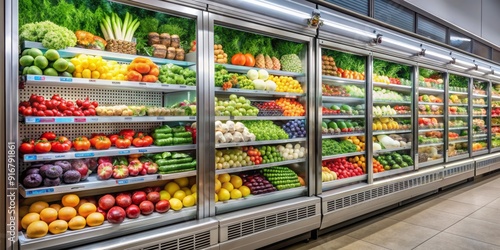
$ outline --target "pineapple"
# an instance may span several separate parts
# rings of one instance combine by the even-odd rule
[[[264,55],[262,54],[258,54],[255,58],[255,67],[260,68],[264,68],[262,69],[266,68],[266,64]]]
[[[265,55],[265,68],[268,69],[273,69],[273,61],[269,55]]]
[[[277,57],[272,57],[273,66],[272,69],[275,70],[281,70],[281,64],[279,60],[280,59],[275,58]]]

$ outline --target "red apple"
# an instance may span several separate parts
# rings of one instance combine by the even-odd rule
[[[115,199],[112,195],[108,194],[107,194],[103,196],[99,199],[98,205],[102,210],[106,211],[113,207],[115,204]]]
[[[116,196],[122,195],[126,195],[130,197],[132,196],[132,193],[130,192],[125,191],[127,192],[121,192],[116,194]]]
[[[107,212],[107,216],[106,217],[109,223],[117,224],[122,223],[126,216],[126,213],[124,209],[120,207],[116,206],[114,206]]]
[[[122,179],[128,177],[129,175],[128,167],[124,165],[117,165],[113,167],[113,178],[118,179]]]
[[[132,176],[138,176],[141,171],[143,167],[142,168],[142,163],[138,160],[132,160],[131,162],[130,160],[128,167],[129,175]]]
[[[131,205],[125,209],[126,213],[128,218],[133,219],[138,218],[141,212],[140,208],[137,205],[133,204]]]
[[[71,164],[71,170],[75,170],[79,172],[81,176],[81,180],[86,180],[90,172],[87,165],[86,165],[85,161],[81,160],[77,159],[79,160],[73,160]]]
[[[153,187],[153,192],[159,192],[164,189],[163,188],[163,187],[158,186],[154,186],[156,187]]]
[[[163,213],[168,212],[168,211],[170,208],[170,204],[168,200],[162,200],[158,202],[157,202],[155,206],[155,211],[159,213]]]
[[[105,219],[107,215],[107,211],[102,209],[98,206],[97,208],[97,212],[101,213],[104,217]]]
[[[132,203],[136,205],[140,205],[139,204],[147,199],[147,196],[145,192],[143,191],[137,191],[133,193],[132,198]]]
[[[147,187],[142,190],[146,193],[149,193],[154,191],[154,188],[152,187]]]
[[[139,206],[140,209],[142,214],[147,215],[152,214],[155,208],[154,204],[150,201],[145,200],[147,201],[142,201]]]
[[[147,196],[147,200],[153,202],[151,203],[156,204],[159,200],[160,202],[160,196],[159,192],[153,192],[155,191],[148,193]]]
[[[105,180],[110,179],[113,174],[113,167],[112,163],[106,162],[99,164],[97,171],[98,179]]]
[[[121,194],[116,197],[116,204],[121,207],[124,208],[126,208],[132,204],[132,201],[131,196],[125,195],[126,194]]]

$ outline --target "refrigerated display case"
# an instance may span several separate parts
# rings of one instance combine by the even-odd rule
[[[491,138],[491,152],[497,152],[500,148],[500,90],[500,84],[492,81],[491,86],[490,96],[491,100],[491,109],[490,124],[491,128],[490,132]]]
[[[419,81],[418,92],[419,96],[418,103],[418,158],[417,160],[419,168],[436,165],[444,162],[445,148],[445,107],[445,88],[444,76],[441,72],[421,67],[419,67]]]
[[[447,116],[448,114],[448,121],[447,125],[448,137],[447,162],[451,162],[469,157],[469,126],[470,122],[469,115],[469,78],[461,75],[450,73],[448,78],[448,91],[447,95],[448,101],[447,105],[448,109]]]
[[[472,139],[472,156],[482,155],[488,153],[490,148],[489,143],[490,130],[489,119],[491,111],[490,112],[489,92],[490,88],[489,81],[484,81],[476,79],[473,79],[472,90]]]

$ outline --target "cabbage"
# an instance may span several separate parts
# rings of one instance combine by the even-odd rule
[[[258,74],[257,70],[252,69],[247,72],[247,76],[250,80],[254,81],[252,80],[255,80],[259,78],[259,72]]]
[[[269,78],[269,75],[267,71],[266,70],[262,70],[262,69],[258,71],[258,76],[259,74],[258,78],[265,81],[266,80]]]
[[[260,79],[255,79],[257,80],[253,80],[254,85],[256,90],[265,90],[266,86],[266,85],[264,81]]]

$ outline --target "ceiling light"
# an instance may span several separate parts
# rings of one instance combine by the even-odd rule
[[[466,67],[471,68],[476,68],[476,64],[475,64],[471,62],[464,61],[454,58],[453,59],[453,63],[456,64]]]
[[[364,36],[370,38],[376,38],[376,35],[377,34],[366,31],[357,29],[350,26],[345,25],[340,23],[335,23],[330,21],[324,20],[324,25],[330,26],[330,27],[338,29],[351,33]]]
[[[428,56],[435,58],[444,60],[447,63],[451,61],[452,61],[452,57],[448,54],[448,55],[441,54],[433,51],[427,50],[426,49],[425,54],[426,58]]]
[[[387,37],[383,37],[382,40],[382,45],[384,45],[388,44],[397,46],[403,48],[409,49],[414,52],[418,53],[421,52],[421,48],[416,46],[411,45],[406,43],[401,42]]]
[[[485,67],[481,66],[476,67],[479,68],[477,69],[485,73],[491,73],[493,70],[490,68]]]
[[[286,7],[282,5],[278,5],[264,0],[245,0],[246,2],[254,4],[263,7],[273,10],[281,12],[288,15],[292,15],[300,18],[307,19],[311,18],[311,15],[291,8]]]

